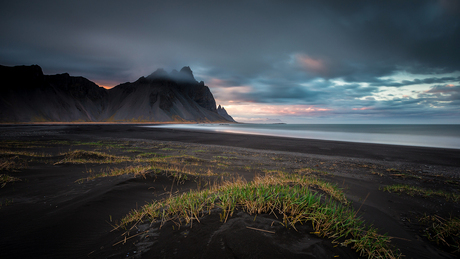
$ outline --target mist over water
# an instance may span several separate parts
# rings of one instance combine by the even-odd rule
[[[297,138],[327,140],[370,143],[431,147],[460,149],[460,125],[421,125],[381,124],[178,124],[176,125],[169,125],[147,126],[148,127],[156,127],[180,129],[209,131],[230,133],[249,134],[273,136]]]

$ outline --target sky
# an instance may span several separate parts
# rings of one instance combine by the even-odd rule
[[[377,1],[289,1],[253,0],[237,1],[162,1],[122,0],[12,1],[0,0],[0,64],[8,66],[38,64],[46,74],[68,73],[73,76],[83,76],[101,86],[110,87],[126,82],[132,82],[160,68],[170,71],[189,65],[198,81],[204,81],[220,104],[239,122],[329,123],[460,123],[460,0]]]

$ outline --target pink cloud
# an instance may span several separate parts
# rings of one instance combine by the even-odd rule
[[[352,108],[352,110],[370,110],[374,108],[371,107],[364,107],[360,108]]]
[[[257,104],[245,103],[247,104],[231,105],[226,106],[226,110],[231,114],[237,116],[245,116],[249,115],[254,116],[297,116],[301,115],[305,116],[331,111],[331,109],[313,106],[314,105],[273,105]]]
[[[211,78],[206,84],[213,87],[227,87],[229,86],[227,82],[224,80],[217,78]]]
[[[431,89],[424,91],[424,93],[433,94],[450,94],[459,92],[459,90],[460,86],[456,86],[452,84],[448,84],[443,86],[439,85],[431,88]]]
[[[320,74],[327,72],[327,69],[324,60],[311,58],[307,55],[303,54],[297,54],[295,57],[298,65],[310,72],[312,72]]]

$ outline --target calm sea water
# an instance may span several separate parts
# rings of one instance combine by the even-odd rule
[[[148,126],[151,127],[157,127],[220,132],[251,134],[299,138],[330,140],[369,143],[390,144],[416,146],[435,147],[460,149],[460,125],[412,125],[390,124],[179,124],[175,125],[170,125]]]

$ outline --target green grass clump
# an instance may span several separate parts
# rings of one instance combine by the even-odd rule
[[[118,227],[126,227],[130,224],[136,224],[147,219],[153,222],[161,222],[161,226],[166,222],[171,220],[178,224],[191,224],[195,221],[199,222],[202,216],[217,210],[220,214],[221,221],[225,222],[232,215],[237,208],[251,214],[269,213],[282,216],[282,224],[286,227],[291,227],[295,229],[297,224],[311,223],[315,234],[321,237],[330,238],[335,242],[345,246],[349,245],[363,256],[371,258],[399,258],[400,255],[389,248],[390,237],[378,234],[375,228],[366,227],[362,221],[356,215],[352,208],[338,203],[332,199],[328,199],[310,190],[309,186],[315,185],[315,179],[296,174],[268,174],[262,177],[256,176],[253,182],[248,183],[242,180],[227,182],[219,186],[200,191],[192,191],[148,204],[138,210],[134,210],[122,220]]]
[[[278,170],[265,170],[266,176],[265,180],[270,182],[270,184],[282,183],[285,184],[298,184],[310,188],[322,191],[337,201],[342,203],[347,204],[348,202],[343,192],[335,185],[329,182],[320,179],[313,175],[307,175],[300,177],[296,174],[288,174],[282,171]]]
[[[76,164],[95,163],[118,163],[130,160],[129,158],[124,156],[117,156],[95,151],[75,150],[71,151],[61,154],[65,157],[63,159],[55,163],[56,164],[72,163]]]
[[[436,215],[437,216],[427,216],[423,217],[420,221],[427,223],[429,223],[429,227],[426,229],[425,236],[431,241],[435,242],[439,245],[443,245],[451,248],[453,253],[460,255],[460,218],[451,218],[447,220]]]
[[[0,182],[1,188],[5,187],[6,185],[6,184],[18,181],[22,181],[21,180],[20,178],[14,177],[4,174],[0,174]]]
[[[450,193],[439,190],[437,190],[425,189],[420,187],[408,185],[398,184],[394,185],[382,187],[381,190],[386,191],[392,193],[392,192],[397,193],[405,193],[411,196],[419,196],[426,197],[437,196],[445,198],[447,200],[451,200],[457,203],[460,199],[460,195],[454,193]]]

